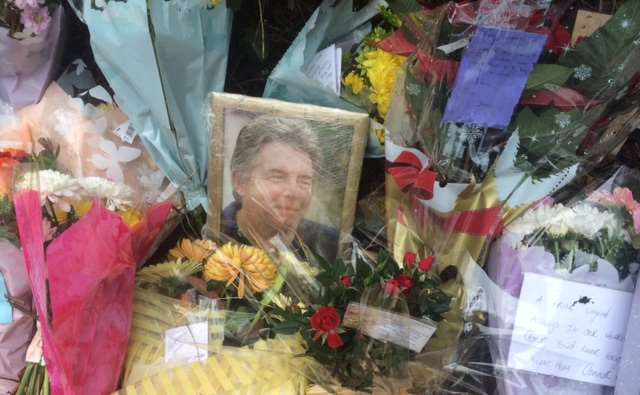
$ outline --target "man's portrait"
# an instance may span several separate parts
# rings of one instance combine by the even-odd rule
[[[209,228],[221,238],[254,244],[267,249],[276,238],[303,256],[307,251],[330,261],[337,257],[341,234],[349,233],[352,223],[360,166],[356,167],[357,177],[353,176],[352,164],[354,151],[360,165],[366,140],[366,118],[361,138],[353,139],[358,123],[346,123],[337,115],[352,114],[342,111],[321,108],[323,113],[332,112],[334,117],[319,119],[311,114],[309,106],[286,103],[271,100],[247,98],[237,101],[239,96],[217,94],[213,106],[227,104],[215,111],[215,123],[209,181],[212,200]],[[247,106],[247,100],[261,103]],[[216,134],[223,146],[219,147],[215,139]],[[354,141],[363,146],[354,150]],[[362,115],[354,114],[356,119],[362,119]]]

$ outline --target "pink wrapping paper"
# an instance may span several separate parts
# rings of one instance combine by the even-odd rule
[[[109,394],[117,389],[126,352],[132,316],[136,264],[140,258],[145,256],[162,228],[171,210],[170,203],[160,204],[149,209],[143,222],[130,229],[118,215],[104,208],[97,200],[89,213],[52,241],[45,253],[39,192],[23,191],[13,196],[26,264],[30,279],[36,308],[42,328],[44,357],[48,367],[53,395],[96,395]]]
[[[55,77],[61,54],[64,13],[62,7],[58,7],[52,16],[52,20],[47,31],[38,36],[19,40],[9,37],[7,29],[0,29],[0,100],[8,103],[17,109],[38,101],[51,81]]]

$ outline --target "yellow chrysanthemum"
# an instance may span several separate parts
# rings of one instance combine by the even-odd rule
[[[244,245],[239,245],[228,243],[223,246],[207,259],[203,274],[205,281],[212,281],[225,282],[227,287],[238,280],[238,295],[241,299],[245,293],[247,286],[251,292],[262,292],[272,287],[277,275],[277,268],[265,252],[261,249]]]
[[[372,92],[369,98],[377,107],[379,113],[382,118],[386,117],[391,101],[395,86],[397,72],[402,67],[406,60],[406,57],[389,53],[380,49],[375,49],[364,54],[365,60],[361,63],[370,82]]]
[[[129,208],[125,210],[120,212],[119,213],[119,214],[125,223],[131,228],[132,228],[138,224],[142,221],[142,214],[138,211],[132,208]]]
[[[354,94],[359,94],[365,87],[365,83],[364,79],[354,72],[352,70],[348,75],[344,77],[343,81],[344,85],[348,87],[352,90]]]
[[[202,240],[198,239],[194,240],[184,239],[177,244],[177,246],[169,251],[170,256],[175,259],[185,259],[194,262],[202,262],[214,252],[217,246],[212,240]]]
[[[74,214],[75,218],[79,219],[85,216],[89,212],[93,205],[92,201],[88,199],[84,199],[84,200],[71,204]],[[59,208],[55,208],[54,211],[57,223],[60,224],[65,224],[69,219],[69,212],[64,211]]]

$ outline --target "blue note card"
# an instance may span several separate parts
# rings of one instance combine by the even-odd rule
[[[503,129],[507,127],[530,74],[546,44],[547,35],[487,27],[479,27],[473,37],[469,47],[465,50],[451,96],[447,104],[443,120],[445,122],[458,122],[474,124],[479,126]]]
[[[8,299],[8,295],[9,295],[4,276],[5,275],[0,271],[0,325],[5,325],[11,323],[13,319],[13,308]]]

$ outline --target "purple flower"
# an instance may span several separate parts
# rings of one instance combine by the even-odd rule
[[[34,8],[38,7],[38,0],[14,0],[13,2],[16,7],[22,10],[25,10],[29,8]]]
[[[21,22],[27,30],[31,30],[34,34],[38,35],[46,31],[51,21],[51,18],[49,14],[48,9],[44,7],[40,8],[41,7],[32,8],[27,7],[23,11],[21,15]],[[29,1],[31,0],[24,0]]]

